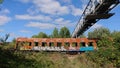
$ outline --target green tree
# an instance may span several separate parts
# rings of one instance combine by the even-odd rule
[[[118,68],[120,67],[120,31],[118,32],[119,31],[116,31],[112,32],[111,36],[112,34],[113,45],[115,48],[114,53],[115,51],[114,60],[114,65]]]
[[[0,37],[0,42],[4,45],[8,44],[6,42],[10,35],[8,34],[6,34],[5,37],[1,38]]]
[[[59,38],[58,29],[56,28],[55,27],[52,34],[52,38]]]
[[[120,56],[119,58],[120,54],[120,32],[115,31],[111,33],[109,30],[104,28],[105,29],[101,28],[103,29],[96,30],[92,32],[90,32],[89,37],[93,36],[91,37],[96,38],[100,38],[102,39],[98,40],[97,47],[98,45],[98,50],[94,52],[88,53],[89,58],[94,62],[99,64],[97,65],[99,65],[104,68],[108,68],[109,67],[105,67],[110,64],[115,67],[118,68],[120,67]]]
[[[59,36],[62,38],[70,38],[70,32],[68,28],[67,27],[63,27],[60,29]]]
[[[46,34],[42,32],[41,31],[38,35],[34,35],[31,37],[36,38],[48,38],[47,34]]]
[[[38,35],[33,35],[32,38],[38,38]]]
[[[110,36],[110,30],[106,28],[102,27],[100,28],[98,28],[93,31],[88,33],[88,38],[100,38],[108,36]]]
[[[16,40],[15,37],[9,45],[11,48],[15,48],[14,47],[16,44]]]

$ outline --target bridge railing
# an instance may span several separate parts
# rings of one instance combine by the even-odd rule
[[[92,0],[90,0],[86,6],[86,7],[83,12],[81,16],[75,29],[74,30],[73,35],[72,33],[72,37],[78,32],[78,28],[79,29],[83,26],[84,16],[88,14],[91,14],[89,13],[93,10],[91,10],[92,5],[90,4],[92,4]]]

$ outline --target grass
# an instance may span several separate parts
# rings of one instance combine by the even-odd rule
[[[47,52],[28,52],[12,51],[8,51],[10,50],[0,48],[0,67],[3,68],[14,68],[12,67],[17,68],[90,68],[90,67],[91,66],[91,68],[93,68],[91,65],[95,65],[93,64],[90,63],[92,62],[86,62],[86,58],[84,58],[85,54],[81,55],[70,55],[62,53],[55,52],[51,53]]]
[[[55,52],[29,52],[15,51],[7,50],[9,49],[5,47],[3,48],[0,47],[0,68],[14,68],[12,67],[17,68],[103,68],[101,67],[96,63],[92,62],[93,61],[88,60],[87,55],[84,53],[75,55],[71,55],[63,53]],[[111,66],[109,65],[107,66],[106,67],[106,68]]]

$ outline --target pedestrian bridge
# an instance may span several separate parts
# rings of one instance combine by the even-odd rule
[[[97,22],[102,19],[107,19],[114,15],[114,13],[110,13],[111,10],[118,5],[120,1],[118,0],[90,0],[85,9],[81,17],[78,22],[78,24],[77,24],[75,29],[74,30],[72,34],[72,38],[76,38],[80,36],[82,34],[88,29],[92,26]]]

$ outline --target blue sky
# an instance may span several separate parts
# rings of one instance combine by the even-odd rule
[[[83,11],[88,0],[4,0],[3,4],[0,4],[0,37],[6,35],[4,34],[8,33],[10,34],[10,38],[9,40],[10,42],[13,38],[20,37],[32,37],[30,36],[40,33],[38,32],[43,32],[50,35],[55,27],[59,29],[64,26],[68,27],[69,28],[71,33],[72,33]],[[102,26],[108,28],[112,31],[117,30],[115,31],[120,31],[120,5],[119,5],[111,11],[112,12],[116,14],[110,18],[106,20],[101,20],[87,31],[84,33],[86,33],[94,29]]]

